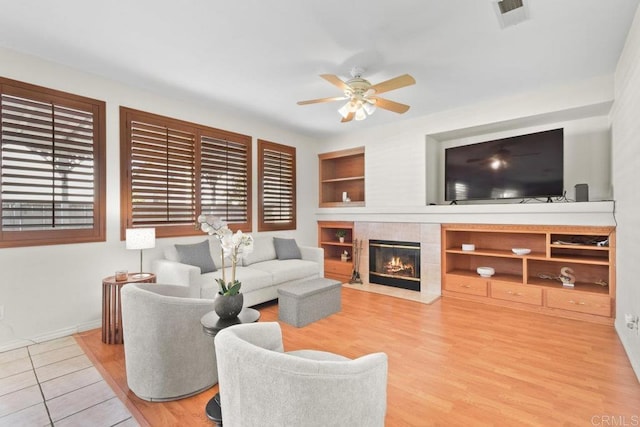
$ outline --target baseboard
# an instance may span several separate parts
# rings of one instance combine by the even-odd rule
[[[615,322],[614,326],[617,334],[621,342],[633,369],[639,382],[640,382],[640,352],[634,352],[634,346],[631,340],[632,338],[639,339],[635,336],[636,332],[631,332],[626,326],[623,319]]]
[[[71,327],[65,328],[36,335],[31,337],[19,338],[0,345],[0,352],[4,352],[27,346],[64,337],[89,330],[101,327],[101,319],[84,323]]]
[[[23,339],[16,339],[18,340],[13,340],[3,344],[0,347],[0,353],[12,350],[34,344],[34,342],[29,340]]]

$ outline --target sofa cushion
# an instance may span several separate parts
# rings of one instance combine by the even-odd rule
[[[253,264],[250,269],[260,270],[272,275],[273,283],[280,284],[294,280],[318,276],[320,267],[317,262],[295,259],[289,260],[274,260]]]
[[[201,273],[206,273],[213,272],[217,270],[210,253],[209,240],[205,240],[195,244],[175,244],[175,247],[178,254],[179,262],[199,267],[201,269]]]
[[[249,266],[255,263],[276,259],[276,253],[273,241],[273,237],[269,236],[258,236],[254,238],[253,250],[251,253],[247,254],[242,257],[242,266]]]
[[[250,267],[238,267],[236,270],[236,279],[243,283],[239,292],[247,293],[259,289],[271,286],[275,283],[270,272],[257,269]],[[222,277],[222,269],[211,273],[201,275],[199,279],[200,283],[202,298],[214,298],[218,292],[219,286],[215,280]],[[226,280],[231,282],[231,266],[225,269]]]
[[[296,239],[290,239],[274,237],[273,242],[277,258],[279,260],[298,259],[302,258],[300,250],[295,240]]]
[[[210,237],[208,238],[209,244],[209,248],[211,256],[216,267],[216,269],[220,269],[222,267],[221,258],[221,254],[222,252],[220,242],[217,238]],[[168,245],[164,247],[164,258],[167,260],[177,262],[181,262],[177,251],[175,245]],[[231,265],[230,257],[225,257],[225,266]]]

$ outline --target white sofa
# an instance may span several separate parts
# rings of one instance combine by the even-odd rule
[[[314,247],[298,246],[301,254],[301,259],[278,259],[273,236],[254,236],[254,251],[242,258],[242,265],[238,265],[236,271],[236,279],[242,283],[241,291],[244,295],[244,306],[247,307],[278,298],[277,289],[282,285],[303,281],[324,276],[324,253],[322,248]],[[199,267],[180,262],[180,258],[175,245],[168,245],[164,251],[164,259],[157,259],[152,262],[152,272],[156,274],[158,283],[180,285],[189,287],[189,297],[211,299],[216,297],[218,290],[218,283],[214,280],[222,277],[221,262],[221,251],[219,241],[214,237],[205,237],[209,243],[209,249],[217,271],[202,273]],[[225,260],[226,280],[231,281],[231,268],[229,260]]]

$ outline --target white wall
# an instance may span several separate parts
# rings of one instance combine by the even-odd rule
[[[119,109],[121,105],[253,136],[254,157],[253,166],[253,229],[257,230],[257,167],[256,150],[258,138],[296,147],[299,176],[297,187],[297,212],[298,230],[286,233],[296,238],[300,244],[316,246],[317,230],[314,215],[317,204],[317,160],[315,142],[309,138],[283,131],[253,118],[240,115],[221,107],[191,103],[132,87],[8,50],[0,49],[0,76],[103,100],[107,106],[107,242],[82,244],[0,249],[0,305],[4,305],[4,320],[0,322],[0,350],[25,344],[29,340],[42,340],[100,326],[101,316],[101,280],[119,269],[138,270],[139,254],[127,251],[119,237],[120,224],[119,187]],[[160,254],[164,246],[179,241],[198,241],[204,238],[204,236],[179,239],[158,239],[156,249],[145,251],[145,266],[148,271],[149,261]]]
[[[617,233],[617,311],[616,328],[634,368],[640,380],[640,336],[637,330],[633,331],[625,327],[624,316],[627,313],[640,317],[640,264],[637,259],[640,252],[640,192],[637,187],[640,180],[640,121],[638,117],[640,110],[640,8],[636,15],[617,68],[615,78],[615,101],[612,116],[612,138],[613,142],[612,159],[612,176],[618,223]]]
[[[480,142],[560,128],[564,128],[564,188],[567,198],[574,199],[575,193],[574,188],[576,184],[585,183],[589,184],[589,200],[595,201],[608,200],[612,198],[610,158],[611,146],[609,116],[604,115],[596,117],[551,123],[543,125],[525,127],[490,133],[481,133],[471,136],[439,141],[432,137],[428,137],[427,144],[436,144],[435,151],[429,150],[436,159],[436,167],[428,171],[427,181],[436,185],[430,185],[427,190],[427,202],[439,204],[445,203],[444,198],[444,152],[446,148],[471,144]],[[499,201],[499,203],[519,203],[520,199]]]
[[[361,212],[374,211],[382,207],[395,206],[399,212],[408,207],[424,206],[431,202],[442,203],[442,160],[444,146],[467,143],[564,126],[568,129],[565,153],[565,186],[568,196],[572,196],[575,183],[589,182],[591,200],[611,199],[610,168],[610,137],[608,115],[613,98],[613,76],[604,76],[569,86],[549,88],[535,93],[524,94],[404,121],[342,136],[323,142],[322,151],[329,151],[365,145],[366,206]],[[384,110],[375,114],[393,114]]]

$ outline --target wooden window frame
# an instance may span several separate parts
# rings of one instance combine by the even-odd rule
[[[8,231],[4,230],[4,224],[0,224],[0,248],[66,244],[93,242],[101,242],[106,240],[106,103],[102,101],[36,85],[0,77],[0,95],[21,98],[38,103],[51,104],[52,109],[70,109],[83,112],[91,117],[92,123],[91,152],[93,163],[91,168],[92,204],[92,227],[65,228],[55,229],[55,225],[47,229],[35,230],[16,230]],[[80,150],[86,151],[87,146],[73,147],[67,133],[65,135],[56,133],[50,141],[53,153],[58,142],[62,143],[66,152]],[[3,218],[2,205],[2,194],[0,191],[0,218]],[[55,188],[55,177],[50,184]],[[7,173],[3,170],[0,162],[0,172]],[[55,123],[55,115],[50,123]],[[0,146],[0,153],[5,149]],[[63,216],[55,218],[68,218]],[[35,174],[33,179],[38,179]],[[54,206],[52,213],[56,210]]]
[[[251,137],[172,118],[120,106],[120,137],[121,229],[121,239],[125,238],[126,228],[147,227],[156,227],[156,237],[171,237],[195,235],[203,235],[197,225],[197,218],[202,212],[202,188],[201,184],[202,158],[202,137],[231,141],[246,148],[246,221],[240,222],[228,222],[231,229],[251,232],[252,216],[252,178],[251,174],[252,166],[252,148]],[[133,216],[132,189],[132,121],[145,123],[193,134],[194,138],[193,143],[194,164],[193,169],[193,201],[189,220],[174,224],[169,224],[162,221],[139,224],[135,224]]]
[[[258,194],[259,203],[258,210],[258,231],[272,231],[295,230],[297,227],[296,212],[297,214],[296,187],[296,148],[294,147],[258,139],[258,179],[259,183]],[[287,222],[277,223],[273,223],[266,220],[265,216],[268,212],[265,208],[266,195],[265,186],[266,188],[265,173],[265,152],[267,150],[284,153],[292,157],[291,170],[292,179],[291,188],[291,220]]]

